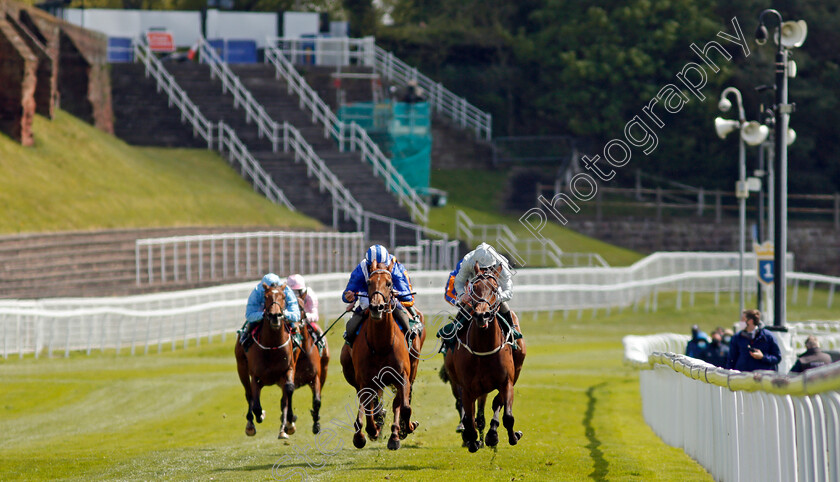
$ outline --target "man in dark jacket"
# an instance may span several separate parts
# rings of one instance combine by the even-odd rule
[[[698,325],[692,325],[692,338],[687,344],[685,354],[690,357],[699,359],[703,359],[706,352],[709,340],[707,334],[699,329]]]
[[[730,351],[729,346],[722,343],[723,329],[717,329],[712,334],[712,339],[703,358],[706,362],[719,367],[725,368],[727,365]]]
[[[810,335],[805,341],[806,351],[799,356],[797,361],[791,370],[791,373],[800,373],[812,368],[814,368],[832,363],[830,355],[821,351],[818,339],[814,335]]]
[[[726,368],[742,371],[769,370],[776,370],[781,360],[781,356],[779,347],[771,333],[761,326],[759,310],[750,310],[743,311],[741,321],[746,324],[746,328],[731,338],[729,360]]]

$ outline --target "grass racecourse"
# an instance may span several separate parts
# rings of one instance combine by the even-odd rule
[[[498,450],[486,448],[469,455],[454,430],[458,421],[449,390],[436,376],[443,359],[438,354],[421,363],[412,406],[420,427],[395,453],[386,449],[385,441],[369,442],[363,450],[353,449],[350,430],[354,395],[339,371],[340,329],[329,333],[333,359],[323,396],[322,435],[315,437],[310,430],[310,391],[304,388],[295,393],[299,431],[286,441],[277,440],[280,391],[276,386],[264,389],[263,404],[269,414],[253,439],[244,434],[246,407],[233,356],[234,336],[189,341],[189,347],[147,354],[75,353],[68,358],[11,357],[0,362],[0,428],[0,480],[80,479],[167,480],[259,480],[307,478],[311,480],[712,480],[708,473],[681,450],[665,445],[642,420],[637,371],[622,365],[622,337],[627,334],[687,333],[694,322],[707,330],[732,323],[737,313],[737,303],[725,295],[717,308],[711,295],[698,295],[692,308],[684,298],[682,311],[675,310],[675,297],[661,294],[655,314],[642,304],[635,309],[527,314],[522,322],[528,343],[528,355],[515,394],[516,428],[525,432],[518,446],[508,446],[503,431]],[[792,305],[789,311],[791,320],[836,318],[836,311],[825,308],[825,292],[816,292],[811,307]],[[435,353],[433,334],[427,340],[426,353]]]

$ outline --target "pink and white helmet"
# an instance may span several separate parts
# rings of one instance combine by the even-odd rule
[[[295,290],[306,290],[306,287],[304,279],[301,274],[293,274],[287,278],[287,285],[290,289]]]

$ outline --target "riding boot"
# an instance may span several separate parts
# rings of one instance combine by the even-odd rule
[[[502,316],[506,322],[508,329],[513,332],[513,337],[515,341],[524,337],[517,327],[514,322],[513,318],[513,314],[506,302],[502,302],[499,308],[499,312]]]
[[[398,306],[394,308],[393,314],[394,318],[398,323],[405,333],[408,334],[409,340],[410,341],[417,335],[411,328],[410,320],[409,319],[409,315],[406,309],[400,305]]]
[[[254,340],[251,334],[252,329],[253,331],[254,323],[246,322],[243,327],[240,331],[240,337],[239,342],[242,346],[246,354],[251,345],[253,344]]]
[[[348,321],[345,328],[345,333],[343,334],[346,344],[352,346],[354,340],[358,329],[363,317],[363,311],[357,308],[352,317]]]

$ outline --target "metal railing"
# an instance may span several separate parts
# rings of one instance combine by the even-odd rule
[[[298,272],[316,273],[345,271],[351,269],[357,262],[358,253],[365,250],[365,239],[363,233],[297,232],[267,232],[235,233],[139,239],[135,243],[135,267],[137,284],[161,284],[169,282],[223,280],[236,277],[249,276],[260,277],[267,272],[289,273]]]
[[[464,129],[469,129],[474,131],[476,138],[490,141],[492,137],[492,115],[481,110],[470,103],[464,98],[456,95],[447,89],[440,83],[434,81],[398,58],[392,53],[385,50],[378,46],[374,46],[375,51],[374,60],[374,69],[386,79],[405,85],[410,81],[415,81],[426,92],[426,99],[430,104],[431,110],[449,118]]]
[[[526,266],[530,264],[538,264],[542,266],[552,265],[557,267],[570,266],[598,266],[609,267],[608,263],[597,253],[564,253],[553,240],[548,240],[544,243],[539,240],[532,238],[521,239],[505,224],[475,224],[463,210],[456,210],[456,238],[465,240],[471,246],[478,242],[487,241],[497,244],[500,249],[505,252],[520,266]]]
[[[229,162],[238,164],[240,173],[251,181],[254,188],[274,203],[281,204],[292,210],[294,208],[282,191],[251,155],[247,148],[239,139],[233,130],[222,122],[217,125],[207,120],[202,114],[200,110],[166,70],[164,66],[142,41],[134,42],[135,59],[140,61],[144,64],[147,77],[151,75],[155,78],[158,90],[164,90],[168,97],[170,106],[176,106],[182,112],[182,121],[190,123],[193,127],[194,133],[200,135],[207,141],[209,150],[214,144],[214,130],[219,129],[217,148],[223,154],[227,148]]]
[[[453,268],[458,260],[458,252],[459,244],[457,240],[450,241],[443,239],[437,240],[421,240],[417,246],[403,246],[395,248],[395,255],[406,268],[410,270],[444,270]]]
[[[641,369],[640,384],[644,418],[654,431],[669,445],[682,448],[709,471],[716,480],[840,480],[840,467],[837,462],[840,451],[840,364],[835,363],[807,371],[798,376],[783,376],[771,371],[742,372],[720,368],[683,355],[653,351],[668,344],[675,344],[686,337],[665,334],[652,337],[625,337],[625,360]],[[698,423],[704,421],[715,419],[715,423]]]
[[[360,150],[362,161],[372,165],[374,175],[383,179],[388,190],[396,195],[400,204],[407,209],[414,220],[424,223],[428,221],[428,206],[414,188],[410,186],[382,152],[378,145],[371,140],[366,131],[354,122],[347,124],[340,121],[328,106],[296,70],[283,51],[273,45],[272,41],[265,51],[265,61],[274,65],[277,77],[286,80],[289,93],[293,93],[300,98],[300,108],[309,110],[312,114],[312,121],[324,125],[324,137],[332,137],[338,141],[340,151],[344,151],[346,143],[352,151]]]
[[[57,349],[66,351],[145,346],[144,350],[180,339],[187,341],[220,332],[231,332],[241,326],[244,302],[263,272],[257,270],[251,282],[194,290],[123,297],[26,300],[0,300],[0,347],[4,356],[35,352],[36,356],[46,347],[49,353]],[[624,308],[656,310],[658,293],[676,293],[679,307],[683,296],[704,292],[737,292],[738,270],[688,272],[681,269],[701,264],[714,253],[657,253],[628,268],[577,268],[517,269],[514,274],[514,296],[510,306],[519,312],[563,312],[567,315],[572,310],[601,309]],[[319,268],[305,262],[277,266],[282,275],[298,270],[306,274],[308,286],[318,294],[322,314],[331,315],[340,313],[346,305],[339,300],[348,278],[347,272],[332,274],[311,274]],[[411,277],[418,307],[427,314],[452,309],[443,299],[443,291],[449,269],[439,271],[413,271]],[[363,248],[352,247],[344,251],[349,257],[344,263],[352,264]],[[721,259],[737,259],[737,253],[721,253],[716,256]],[[672,263],[671,256],[678,258],[694,258],[685,263]],[[808,274],[790,273],[789,279],[808,278]],[[840,278],[832,278],[833,285],[840,285]],[[164,264],[170,264],[170,254],[166,254]],[[199,248],[192,247],[190,252],[193,257]],[[205,245],[204,256],[211,249]],[[141,276],[148,269],[141,266]],[[193,276],[198,268],[192,264]]]
[[[254,121],[260,138],[265,137],[270,140],[273,152],[277,152],[281,145],[284,152],[293,151],[295,155],[295,162],[303,161],[307,167],[307,175],[318,180],[320,190],[329,192],[333,201],[333,227],[338,228],[338,211],[344,212],[346,217],[354,220],[360,230],[362,206],[326,165],[296,128],[286,122],[279,124],[271,118],[260,103],[256,101],[251,93],[241,82],[238,76],[233,73],[226,62],[221,59],[216,51],[201,35],[198,43],[201,62],[209,65],[212,77],[217,77],[222,84],[223,92],[229,92],[233,95],[235,107],[241,107],[245,110],[247,122]]]

